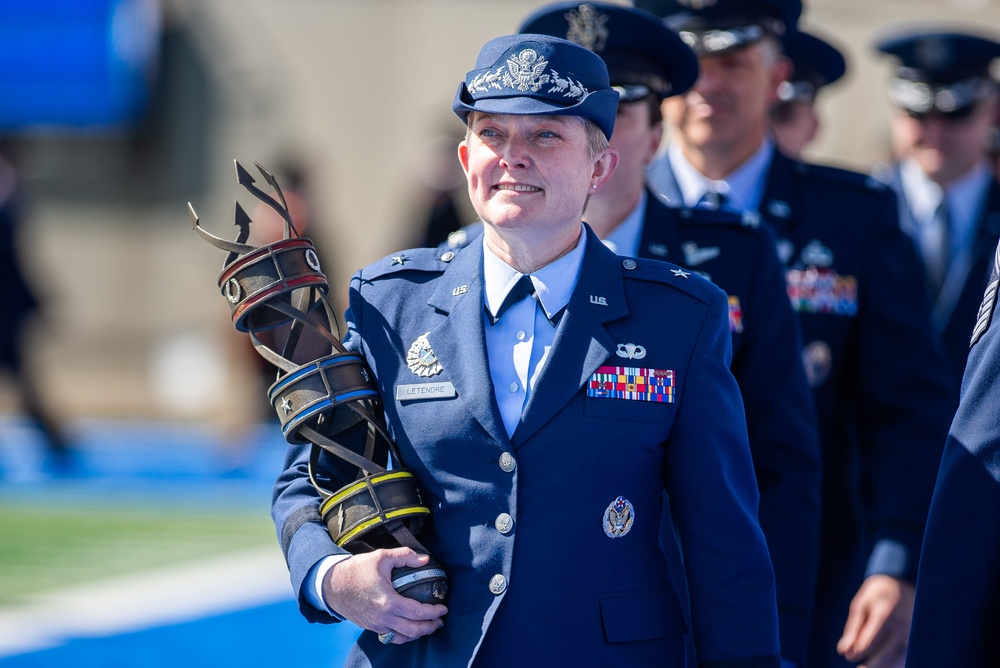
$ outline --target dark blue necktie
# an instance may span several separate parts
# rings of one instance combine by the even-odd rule
[[[491,314],[487,308],[487,314],[491,325],[495,325],[507,310],[512,306],[528,296],[535,297],[535,292],[534,285],[528,275],[522,275],[521,277],[509,291],[504,300],[499,307],[495,315]]]
[[[727,197],[725,194],[712,189],[706,191],[696,205],[696,208],[703,208],[713,210],[719,210],[727,204]]]
[[[536,291],[529,275],[522,275],[521,277],[509,291],[495,314],[490,313],[488,307],[484,306],[488,318],[491,325],[495,325],[507,310],[512,306],[529,296],[538,301]],[[554,328],[557,325],[564,309],[549,318],[546,314],[546,318]],[[541,309],[541,302],[537,304]],[[542,309],[543,315],[545,315],[544,309]]]

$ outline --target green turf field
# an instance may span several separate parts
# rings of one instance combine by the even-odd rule
[[[277,548],[273,526],[266,512],[227,513],[217,509],[205,512],[189,508],[158,511],[145,508],[132,509],[109,506],[66,507],[6,501],[0,505],[0,606],[21,603],[30,594],[62,587],[238,551],[242,549],[273,545]]]

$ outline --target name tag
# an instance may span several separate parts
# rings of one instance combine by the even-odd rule
[[[439,382],[437,383],[426,383],[402,385],[397,385],[396,390],[396,400],[401,402],[406,401],[425,400],[451,398],[457,396],[456,390],[451,382]]]

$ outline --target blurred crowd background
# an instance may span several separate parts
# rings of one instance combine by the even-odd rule
[[[19,201],[17,243],[25,276],[39,299],[40,311],[30,322],[24,360],[47,406],[66,423],[82,417],[210,421],[238,441],[241,425],[268,412],[253,350],[229,325],[228,309],[215,284],[225,256],[192,233],[186,202],[192,202],[207,230],[233,239],[233,199],[252,211],[254,203],[237,184],[232,160],[268,167],[296,200],[297,219],[317,244],[339,309],[352,271],[381,256],[422,242],[429,209],[462,180],[453,149],[464,128],[449,110],[455,89],[483,41],[512,31],[543,0],[179,0],[1,0],[0,9],[0,154],[16,171]],[[841,48],[848,60],[848,74],[819,97],[824,129],[806,157],[866,171],[889,155],[888,110],[884,89],[890,64],[871,47],[881,31],[902,25],[959,26],[1000,33],[1000,0],[808,0],[802,24]],[[1,383],[0,414],[21,412],[21,399],[9,383]],[[460,218],[473,215],[459,196]]]

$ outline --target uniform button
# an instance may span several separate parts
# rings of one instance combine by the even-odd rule
[[[489,585],[490,590],[493,594],[498,595],[502,594],[507,589],[507,579],[501,574],[496,574],[491,579]]]
[[[451,251],[447,251],[441,256],[441,260],[446,263],[451,261],[455,258],[455,253]]]
[[[627,270],[633,270],[637,267],[637,263],[631,259],[625,259],[622,263],[623,267]]]
[[[526,333],[522,330],[523,331],[518,331],[515,335],[516,339],[519,341],[523,341],[526,335]]]
[[[500,468],[505,472],[509,473],[514,471],[516,467],[516,462],[513,456],[507,452],[503,452],[499,459]]]
[[[494,524],[496,529],[502,534],[507,534],[513,529],[513,519],[508,513],[502,513],[497,516]]]
[[[516,393],[519,389],[519,385],[515,382],[512,382],[509,387],[509,391],[512,393]]]

